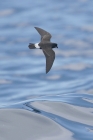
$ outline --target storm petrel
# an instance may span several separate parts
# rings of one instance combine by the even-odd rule
[[[56,43],[54,43],[50,42],[51,37],[52,37],[50,33],[40,28],[36,27],[35,28],[41,36],[41,42],[39,43],[34,43],[36,44],[30,43],[28,47],[31,49],[36,49],[34,48],[42,49],[44,54],[46,58],[46,73],[48,73],[52,66],[55,58],[55,52],[51,49],[54,48],[58,48]]]

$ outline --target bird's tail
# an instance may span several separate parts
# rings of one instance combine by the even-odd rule
[[[32,43],[30,43],[28,47],[31,49],[35,49],[35,45]]]

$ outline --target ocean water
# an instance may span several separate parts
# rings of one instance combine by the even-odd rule
[[[0,135],[0,140],[63,140],[61,139],[70,140],[93,140],[93,1],[91,0],[60,0],[34,1],[28,0],[24,1],[20,0],[21,1],[8,0],[10,1],[0,1],[0,69]],[[48,31],[53,35],[50,41],[58,43],[58,49],[56,48],[54,49],[56,56],[56,58],[52,67],[48,74],[45,73],[45,59],[44,55],[41,50],[37,49],[31,50],[28,47],[29,43],[36,43],[40,41],[40,36],[37,32],[34,27],[39,27]]]

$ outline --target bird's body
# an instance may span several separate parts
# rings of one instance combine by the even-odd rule
[[[46,58],[46,73],[48,73],[52,66],[55,58],[55,52],[51,49],[54,48],[58,48],[56,43],[54,43],[50,42],[51,36],[51,34],[44,30],[40,28],[36,27],[35,28],[41,36],[41,42],[39,43],[34,43],[36,44],[30,43],[28,47],[31,49],[36,49],[34,48],[41,49],[42,49],[44,54]]]

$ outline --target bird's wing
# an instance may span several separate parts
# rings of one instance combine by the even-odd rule
[[[52,66],[55,59],[55,53],[52,49],[51,47],[43,47],[42,49],[46,58],[46,73],[48,73]]]
[[[51,38],[52,37],[50,33],[40,28],[36,27],[35,28],[41,36],[41,42],[46,41],[48,41],[49,42]]]

